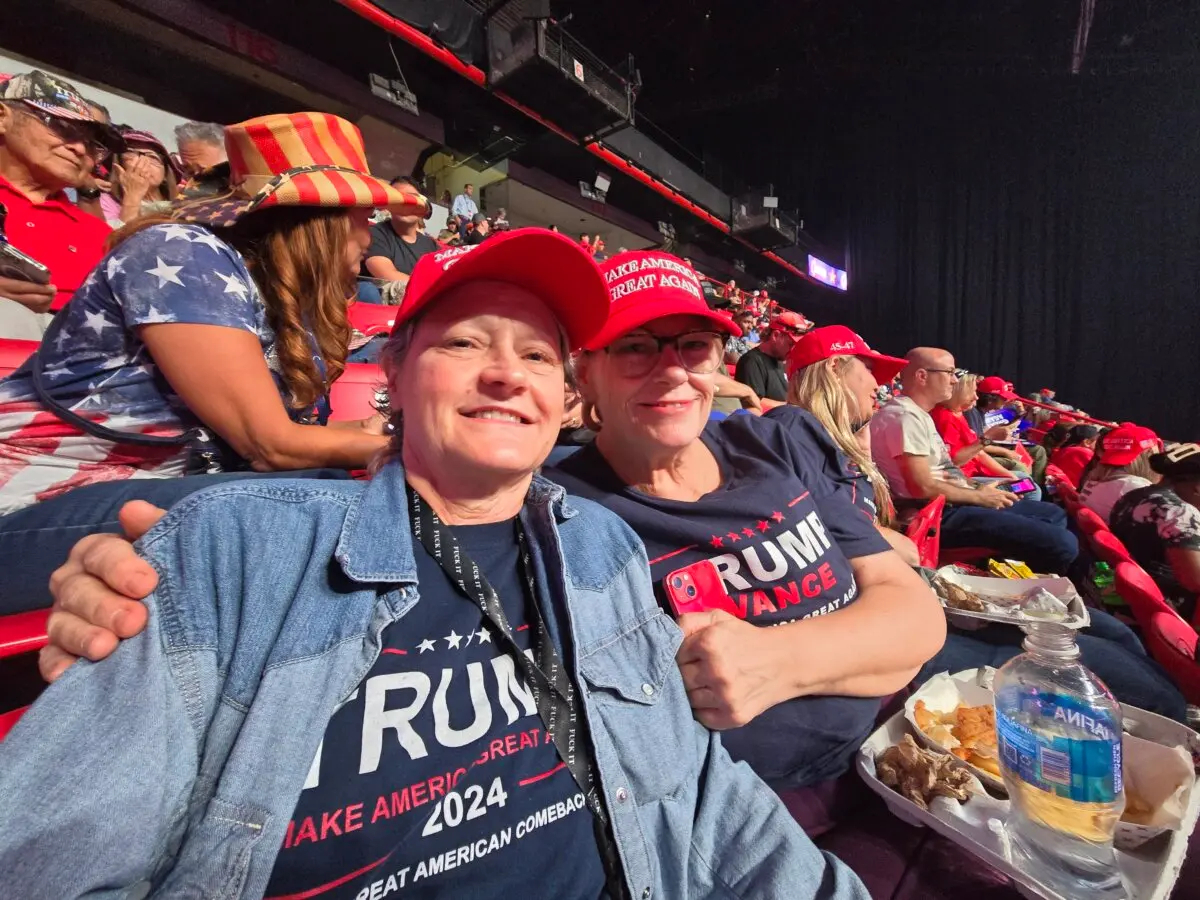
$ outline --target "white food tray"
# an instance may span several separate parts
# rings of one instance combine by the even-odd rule
[[[923,810],[880,781],[875,772],[875,757],[917,729],[909,725],[902,710],[871,734],[860,749],[856,761],[858,772],[871,789],[882,797],[893,814],[912,825],[928,827],[965,849],[1010,878],[1023,896],[1040,900],[1068,900],[1061,895],[1033,879],[1013,864],[1002,825],[1009,812],[1009,801],[978,792],[962,803],[949,798],[934,798],[928,810]],[[1186,855],[1188,840],[1200,816],[1200,789],[1193,789],[1188,801],[1181,828],[1131,850],[1117,850],[1118,865],[1132,892],[1131,900],[1169,900]],[[1145,711],[1126,707],[1125,714],[1136,730],[1150,728],[1151,717],[1180,728],[1184,727]]]
[[[936,571],[939,577],[977,595],[985,602],[989,597],[1018,598],[1036,588],[1043,588],[1067,605],[1069,614],[1066,619],[1057,620],[1031,614],[1018,610],[996,610],[978,612],[949,607],[944,599],[938,597],[949,620],[965,629],[980,628],[988,621],[1016,625],[1044,624],[1050,622],[1073,629],[1083,628],[1090,624],[1090,616],[1086,606],[1071,581],[1062,577],[1046,577],[1023,579],[1012,579],[968,575],[953,566],[945,566]]]
[[[1200,759],[1200,735],[1180,723],[1136,707],[1122,707],[1125,738],[1125,780],[1132,784],[1136,777],[1152,769],[1179,785],[1194,767],[1190,760],[1181,760],[1177,751],[1173,754],[1164,748],[1181,746],[1189,757]],[[962,703],[968,706],[993,705],[992,686],[995,670],[989,667],[961,671],[952,675],[944,673],[930,677],[905,703],[904,714],[918,742],[934,752],[946,754],[949,750],[920,729],[915,718],[916,701],[923,700],[931,712],[948,712]],[[1118,824],[1115,839],[1118,846],[1128,849],[1152,839],[1168,829],[1121,820]],[[1006,797],[1007,791],[1001,778],[955,757],[954,762],[974,775],[995,794]],[[1162,800],[1174,792],[1168,784],[1155,799]]]

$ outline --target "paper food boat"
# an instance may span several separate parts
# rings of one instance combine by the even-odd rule
[[[1075,630],[1090,625],[1090,615],[1082,599],[1069,579],[1060,577],[1048,577],[1021,579],[1010,579],[968,575],[954,566],[945,566],[937,570],[938,577],[974,594],[984,601],[993,600],[998,604],[981,613],[948,606],[945,600],[939,597],[949,620],[964,629],[978,629],[988,622],[997,622],[1018,625],[1052,622]],[[1023,611],[1015,607],[1005,608],[1004,603],[1013,603],[1036,588],[1043,588],[1068,606],[1068,616],[1064,619],[1052,619]]]
[[[1139,796],[1156,812],[1145,824],[1120,820],[1113,840],[1119,848],[1132,849],[1167,831],[1178,829],[1192,794],[1198,794],[1192,756],[1200,753],[1200,735],[1179,723],[1134,707],[1123,707],[1123,775],[1128,796]],[[923,700],[930,712],[941,713],[953,711],[960,703],[972,707],[993,704],[992,681],[996,670],[980,667],[953,674],[942,673],[929,679],[906,702],[903,715],[919,743],[935,752],[946,753],[951,751],[918,727],[914,712],[917,701]],[[1005,797],[1007,793],[1002,779],[954,756],[958,765],[967,769],[994,793]]]

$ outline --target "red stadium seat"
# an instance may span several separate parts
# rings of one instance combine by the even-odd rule
[[[29,705],[0,714],[0,741],[2,741],[12,729],[18,721],[29,708]]]
[[[1166,669],[1189,703],[1200,704],[1200,664],[1197,660],[1198,633],[1170,606],[1153,580],[1142,568],[1134,563],[1123,562],[1116,565],[1115,571],[1117,591],[1133,611],[1142,632],[1143,639],[1150,655]]]
[[[368,336],[390,333],[396,316],[397,307],[356,301],[350,304],[348,308],[348,320],[352,326]]]
[[[0,339],[0,378],[5,377],[18,368],[38,348],[39,343],[35,341]]]
[[[1113,566],[1123,562],[1135,562],[1123,542],[1107,529],[1102,529],[1088,534],[1088,541],[1094,553],[1102,560]]]
[[[1164,667],[1189,703],[1200,706],[1200,664],[1197,660],[1197,632],[1176,613],[1155,612],[1148,630],[1144,630],[1144,638],[1152,657]]]
[[[909,524],[906,534],[916,545],[919,553],[921,565],[932,568],[959,563],[974,563],[1000,555],[994,548],[978,547],[942,548],[940,544],[941,521],[946,499],[940,495],[928,503]]]
[[[1115,582],[1118,593],[1130,607],[1141,627],[1147,629],[1152,616],[1158,612],[1168,612],[1179,616],[1165,599],[1160,589],[1147,572],[1134,562],[1119,562],[1114,567]]]
[[[351,421],[366,418],[375,413],[376,391],[387,383],[382,370],[378,365],[362,363],[348,363],[339,378],[332,384],[330,392],[331,421]]]
[[[939,560],[941,518],[945,503],[944,496],[938,496],[919,511],[918,515],[910,522],[906,532],[907,537],[914,542],[918,550],[921,565],[928,568],[936,568]]]
[[[1076,522],[1084,533],[1089,536],[1098,531],[1107,531],[1108,527],[1101,517],[1092,510],[1084,506],[1080,506],[1076,512]]]
[[[0,658],[7,657],[38,650],[48,642],[46,626],[50,610],[44,609],[7,615],[0,617]]]

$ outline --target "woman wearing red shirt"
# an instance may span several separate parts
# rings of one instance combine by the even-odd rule
[[[945,443],[952,460],[968,478],[979,477],[998,477],[1011,480],[1013,475],[984,451],[985,445],[963,416],[963,411],[973,407],[977,400],[976,385],[979,377],[969,373],[959,379],[950,398],[933,409],[930,414],[940,435]]]
[[[1096,426],[1081,424],[1072,427],[1065,443],[1053,451],[1050,457],[1050,463],[1062,470],[1074,487],[1079,488],[1083,471],[1094,456],[1094,450],[1101,430]]]

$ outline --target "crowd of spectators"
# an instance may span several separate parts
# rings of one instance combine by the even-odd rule
[[[0,273],[0,337],[42,341],[0,390],[0,615],[59,604],[41,667],[52,684],[0,747],[0,869],[13,896],[71,896],[147,883],[167,896],[201,886],[232,896],[385,896],[415,879],[437,896],[711,896],[867,899],[871,861],[822,853],[817,838],[871,825],[879,810],[847,799],[854,757],[890,696],[937,672],[1000,665],[1020,652],[1019,635],[949,630],[905,529],[929,504],[942,501],[941,543],[1079,578],[1080,544],[1053,492],[1069,484],[1189,616],[1200,583],[1200,445],[1170,445],[1140,425],[1099,426],[1043,389],[1023,401],[1004,378],[966,372],[947,348],[915,347],[902,358],[881,354],[845,325],[818,326],[759,291],[707,282],[688,261],[659,250],[606,252],[600,236],[510,226],[504,208],[489,220],[465,184],[438,239],[424,232],[431,205],[413,178],[374,178],[357,128],[327,113],[272,115],[226,127],[191,122],[176,130],[177,154],[150,133],[119,126],[62,79],[32,71],[0,85],[0,189],[12,251]],[[1183,720],[1186,702],[1124,621],[1097,609],[1077,640],[1084,660],[1123,702]],[[330,388],[354,360],[375,361],[389,401],[367,418],[344,420],[331,407]],[[370,343],[349,324],[353,303],[393,305],[392,332]],[[542,863],[517,865],[500,836],[514,827]]]

